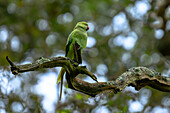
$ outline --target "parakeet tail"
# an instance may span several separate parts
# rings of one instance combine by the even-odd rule
[[[59,84],[61,80],[61,79],[64,75],[65,71],[66,70],[62,67],[60,71],[59,75],[57,79],[57,84]]]

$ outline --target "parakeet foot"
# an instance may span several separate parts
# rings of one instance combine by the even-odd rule
[[[67,58],[71,63],[73,66],[77,67],[79,65],[76,61],[72,60],[71,59],[67,57]]]

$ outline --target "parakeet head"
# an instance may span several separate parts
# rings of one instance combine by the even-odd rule
[[[78,22],[75,27],[74,29],[81,28],[87,31],[89,28],[88,24],[86,23],[88,22]]]

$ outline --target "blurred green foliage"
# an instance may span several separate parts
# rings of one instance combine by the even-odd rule
[[[109,80],[113,80],[115,79],[130,67],[141,66],[145,66],[159,71],[168,76],[169,72],[169,61],[167,58],[169,52],[169,48],[166,45],[170,44],[168,40],[170,29],[170,11],[168,6],[169,2],[168,0],[161,1],[157,0],[103,0],[26,0],[1,0],[0,3],[0,73],[1,86],[0,93],[0,109],[9,112],[15,112],[16,109],[12,108],[14,102],[19,102],[22,107],[22,112],[45,112],[45,111],[42,105],[42,101],[43,97],[39,95],[35,95],[31,89],[34,85],[38,83],[39,76],[35,76],[41,72],[35,72],[22,74],[19,78],[21,84],[19,88],[8,93],[3,84],[8,84],[15,79],[13,75],[10,74],[9,65],[4,57],[8,56],[13,61],[17,63],[33,62],[36,59],[40,57],[51,57],[64,54],[65,44],[68,36],[78,21],[86,21],[95,29],[87,34],[96,40],[96,44],[93,46],[86,49],[83,53],[83,59],[89,66],[92,72],[96,73],[98,77],[105,76]],[[87,104],[88,96],[73,91],[71,95],[66,93],[66,99],[64,103],[58,104],[56,101],[55,110],[60,113],[77,111],[80,112],[95,112],[96,108],[102,105],[107,107],[111,112],[126,112],[128,110],[128,100],[139,100],[140,91],[137,95],[127,91],[123,94],[114,95],[110,94],[101,95],[94,100],[93,104]],[[144,105],[143,112],[148,106],[152,107],[150,111],[156,106],[162,106],[166,108],[163,103],[163,98],[166,97],[170,98],[168,93],[164,93],[151,89],[152,94],[146,105]],[[128,49],[123,45],[118,43],[125,43],[129,45],[135,45]],[[144,14],[140,14],[141,8],[148,8]],[[55,69],[44,70],[49,71],[57,72]],[[133,39],[133,43],[130,41],[124,39]],[[116,21],[116,16],[120,18]],[[125,17],[124,21],[123,19],[119,17]],[[121,40],[123,36],[124,42]],[[130,97],[128,93],[132,94]],[[126,21],[122,24],[120,23]]]

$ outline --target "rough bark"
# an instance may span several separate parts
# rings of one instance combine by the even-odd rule
[[[145,86],[149,86],[158,90],[166,92],[170,92],[170,78],[168,77],[162,76],[161,73],[155,71],[147,68],[145,67],[135,67],[131,68],[118,77],[115,81],[99,82],[97,82],[97,78],[96,77],[92,72],[88,71],[86,67],[84,66],[78,66],[75,62],[71,60],[66,57],[63,57],[45,58],[42,57],[32,63],[23,65],[16,65],[7,57],[6,57],[8,62],[11,66],[11,70],[14,75],[16,75],[20,73],[31,71],[36,71],[43,68],[63,67],[65,68],[67,73],[66,76],[67,81],[69,88],[73,89],[86,94],[94,97],[95,96],[106,91],[112,91],[116,94],[117,92],[121,92],[126,86],[131,86],[135,87],[136,90],[140,90],[141,88]],[[80,74],[86,74],[86,75],[91,77],[92,79],[96,81],[96,83],[89,83],[82,80],[76,77]]]

